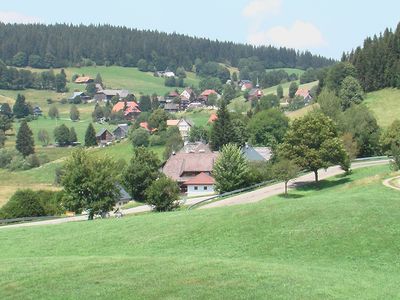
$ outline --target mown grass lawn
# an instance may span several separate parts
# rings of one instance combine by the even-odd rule
[[[245,298],[270,299],[395,299],[399,297],[400,239],[400,198],[398,192],[382,185],[381,180],[390,172],[387,165],[357,170],[349,177],[339,176],[322,182],[318,188],[311,186],[294,191],[289,198],[275,197],[259,203],[214,209],[148,214],[124,218],[75,223],[52,226],[0,230],[0,298],[5,299],[57,299],[61,298],[132,299],[241,299]]]
[[[385,89],[373,92],[367,94],[364,102],[367,107],[373,112],[377,120],[379,125],[383,127],[387,127],[395,120],[400,118],[400,89],[385,88]]]

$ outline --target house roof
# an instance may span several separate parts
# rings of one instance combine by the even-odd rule
[[[124,132],[128,132],[129,130],[129,125],[127,124],[118,124],[117,128],[112,132],[114,132],[118,129],[120,129],[124,131]]]
[[[203,172],[196,176],[184,182],[184,185],[213,185],[215,182],[214,178],[207,174]]]
[[[261,96],[263,95],[263,91],[258,88],[254,88],[250,90],[249,95],[250,96],[254,96],[252,97],[257,96],[255,97]]]
[[[148,122],[141,122],[139,125],[140,127],[145,129],[149,131],[149,132],[153,132],[157,130],[156,128],[150,129]]]
[[[122,186],[118,184],[119,191],[120,193],[120,197],[115,200],[116,202],[121,201],[128,200],[132,200],[132,198],[129,194]]]
[[[310,90],[302,88],[300,88],[296,91],[295,96],[300,96],[304,98],[309,97],[310,95]]]
[[[212,123],[218,119],[218,118],[217,114],[213,113],[214,114],[211,114],[208,120],[208,123]]]
[[[164,107],[165,110],[179,110],[179,104],[173,103],[166,103]]]
[[[79,76],[81,77],[77,77],[75,81],[75,83],[86,83],[94,80],[92,79],[94,78],[92,78],[88,76]]]
[[[247,144],[241,149],[241,151],[245,158],[250,161],[268,161],[271,157],[272,153],[270,148],[266,147],[253,147]]]
[[[167,126],[177,126],[180,120],[167,120]]]
[[[124,98],[128,96],[131,93],[127,90],[119,90],[103,89],[105,90],[100,90],[96,93],[99,94],[103,94],[107,96],[114,96],[119,95],[120,98]]]
[[[212,94],[218,94],[215,90],[209,89],[204,91],[201,93],[201,96],[203,96],[207,97],[211,95]]]
[[[206,172],[210,173],[213,169],[214,164],[218,156],[218,152],[203,152],[189,153],[179,152],[170,157],[167,161],[163,168],[163,173],[172,179],[182,182],[187,180],[191,177],[185,177],[185,173],[193,173]]]
[[[193,125],[194,124],[190,121],[186,119],[182,118],[178,121],[178,125],[177,123],[178,126],[182,124],[180,123],[187,123],[191,128]]]
[[[168,97],[179,97],[179,94],[175,91],[171,91],[168,95]]]
[[[125,102],[123,101],[118,101],[114,106],[112,110],[113,112],[117,112],[123,110],[125,106]],[[140,113],[140,110],[138,104],[134,101],[128,101],[126,102],[127,110],[129,109],[127,108],[136,108]]]
[[[242,88],[244,87],[246,89],[252,89],[253,88],[253,84],[250,82],[245,82],[247,83],[243,83]]]
[[[96,137],[100,137],[106,132],[110,133],[112,136],[112,134],[108,129],[104,128],[101,129],[97,132]]]
[[[87,95],[83,92],[74,92],[73,95],[68,99],[74,99],[79,96],[85,96]]]

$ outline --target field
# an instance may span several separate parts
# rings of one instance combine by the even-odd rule
[[[321,182],[320,187],[308,186],[294,191],[289,198],[277,197],[258,203],[216,209],[147,214],[131,217],[51,226],[0,230],[0,299],[35,299],[76,298],[80,297],[102,299],[116,298],[155,299],[163,298],[174,299],[241,299],[245,298],[302,299],[393,299],[399,296],[399,264],[400,204],[398,192],[382,185],[381,181],[390,172],[388,166],[356,170],[349,178],[340,176]]]
[[[306,71],[300,69],[294,68],[276,68],[274,69],[269,69],[265,70],[268,71],[266,72],[271,71],[284,70],[286,72],[290,75],[294,73],[295,74],[299,77]]]
[[[379,125],[383,127],[387,127],[395,120],[400,118],[400,90],[387,88],[379,91],[368,93],[364,101],[367,106],[374,114],[377,119]]]

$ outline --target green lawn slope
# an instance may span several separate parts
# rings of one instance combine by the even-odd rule
[[[151,214],[113,219],[74,223],[52,226],[0,230],[0,299],[71,299],[75,298],[116,299],[277,299],[394,299],[399,297],[400,263],[400,198],[398,192],[382,185],[381,180],[390,172],[388,165],[354,171],[350,177],[336,177],[322,182],[318,188],[311,186],[293,191],[290,198],[276,197],[259,203],[214,209]]]
[[[389,88],[369,93],[368,93],[364,101],[367,106],[374,114],[377,119],[379,125],[383,127],[387,127],[395,120],[400,118],[400,89]]]

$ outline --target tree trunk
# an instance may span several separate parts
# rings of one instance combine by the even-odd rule
[[[285,181],[285,197],[287,197],[287,187],[288,181]]]
[[[318,170],[316,170],[314,171],[315,177],[315,182],[318,183]]]

